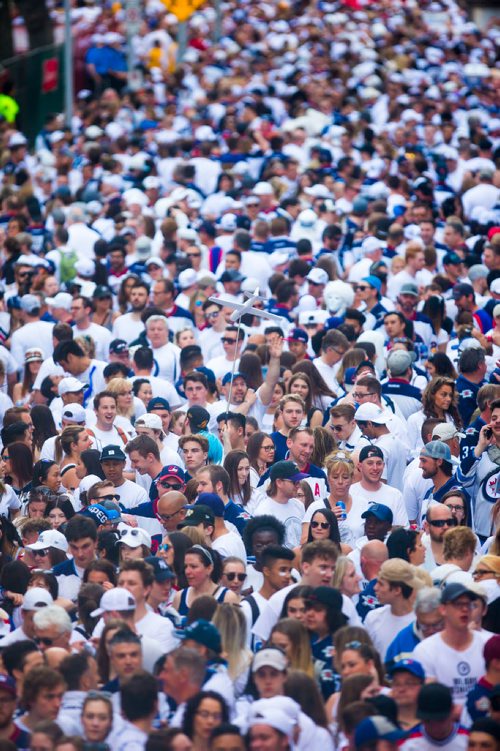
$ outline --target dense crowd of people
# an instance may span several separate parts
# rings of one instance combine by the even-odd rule
[[[0,751],[290,751],[321,748],[325,751],[500,751],[500,112],[497,100],[499,25],[478,29],[454,0],[359,3],[281,1],[276,3],[222,2],[220,40],[212,42],[220,20],[212,7],[202,7],[190,18],[183,62],[177,61],[176,20],[162,0],[147,0],[133,45],[134,71],[127,70],[127,15],[119,3],[78,2],[72,13],[79,87],[72,123],[51,114],[32,145],[12,113],[0,122]]]

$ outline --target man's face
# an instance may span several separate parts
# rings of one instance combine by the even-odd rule
[[[303,358],[307,351],[307,343],[300,340],[289,340],[288,345],[289,351],[293,353],[299,359]]]
[[[98,408],[95,410],[98,421],[103,425],[109,428],[112,426],[116,416],[116,400],[110,397],[103,397],[100,401]]]
[[[422,454],[419,459],[419,465],[422,470],[422,475],[424,479],[432,479],[437,473],[439,469],[439,464],[438,460],[436,460]]]
[[[164,308],[172,303],[172,293],[164,291],[164,283],[161,281],[157,281],[154,285],[152,289],[152,296],[153,304],[158,307]]]
[[[491,414],[490,424],[492,428],[494,438],[496,439],[500,438],[500,409],[495,408]]]
[[[245,380],[241,377],[236,377],[233,382],[231,393],[231,403],[234,404],[239,405],[243,403],[247,390],[247,386]],[[224,392],[226,399],[229,397],[230,381],[224,387]]]
[[[69,542],[69,551],[72,555],[76,566],[80,568],[86,569],[91,562],[95,559],[97,543],[89,537],[81,538],[81,539]]]
[[[465,295],[461,295],[459,298],[455,299],[455,303],[459,312],[468,312],[472,311],[474,306],[473,297]]]
[[[498,751],[499,747],[498,742],[491,734],[478,730],[471,730],[468,741],[468,751]]]
[[[418,302],[418,298],[414,295],[410,294],[400,294],[398,298],[398,302],[402,310],[411,312],[416,306]]]
[[[207,455],[196,441],[186,441],[182,449],[186,467],[191,474],[206,463]]]
[[[269,545],[277,545],[279,542],[276,532],[272,530],[264,530],[259,530],[254,533],[251,540],[251,550],[257,561],[260,561],[261,554],[265,547]]]
[[[435,229],[432,223],[424,221],[420,223],[421,238],[425,245],[432,245],[433,242]]]
[[[456,526],[456,521],[452,514],[451,510],[443,504],[439,504],[435,506],[433,505],[429,510],[430,520],[426,520],[425,527],[429,534],[432,541],[438,543],[442,543],[445,532],[450,528]]]
[[[145,587],[143,583],[142,577],[139,571],[123,571],[119,573],[118,582],[118,587],[122,587],[126,589],[134,596],[137,605],[142,604],[149,594],[149,587]]]
[[[335,568],[335,562],[333,559],[317,557],[312,560],[311,562],[302,564],[302,569],[304,576],[307,580],[307,584],[312,587],[323,586],[331,586],[332,579]]]
[[[378,578],[375,587],[375,592],[379,601],[381,605],[385,605],[392,604],[396,600],[399,593],[399,588],[392,588],[389,582],[382,578]]]
[[[444,243],[450,248],[454,249],[460,246],[462,241],[462,237],[453,227],[449,225],[445,225],[443,236]]]
[[[70,310],[72,318],[75,324],[79,324],[86,321],[90,310],[84,306],[82,299],[76,298],[71,304]]]
[[[384,318],[384,326],[387,336],[391,339],[398,338],[404,336],[405,323],[400,320],[399,316],[393,315],[389,315]]]
[[[289,430],[300,425],[304,417],[304,412],[302,406],[295,402],[289,401],[283,407],[282,412],[282,416],[285,427]]]
[[[32,714],[41,719],[55,721],[60,710],[65,689],[64,683],[62,683],[52,689],[43,688],[39,691],[29,710]]]
[[[345,441],[349,438],[356,426],[355,420],[348,421],[343,417],[331,417],[327,426],[332,432],[337,441]]]
[[[130,462],[132,469],[143,475],[148,473],[150,466],[150,462],[148,459],[151,455],[148,454],[145,458],[139,452],[134,450],[130,452],[129,456]]]
[[[309,463],[314,450],[314,437],[305,432],[302,431],[294,435],[293,439],[287,439],[287,445],[289,449],[291,459],[297,462],[299,466],[303,466]]]
[[[239,348],[238,340],[236,331],[226,331],[221,339],[226,358],[230,359],[234,358]]]
[[[372,456],[359,463],[359,468],[362,479],[363,480],[370,483],[379,483],[384,469],[384,460],[376,456]]]
[[[422,686],[422,681],[410,672],[405,670],[398,670],[394,675],[392,681],[392,695],[398,706],[398,707],[415,706],[419,692]]]
[[[83,406],[84,396],[84,388],[76,392],[70,392],[61,396],[63,404],[72,404],[77,403]]]
[[[292,581],[291,577],[292,563],[284,559],[275,559],[269,566],[264,568],[263,571],[265,577],[273,588],[277,591],[289,585]]]
[[[110,481],[116,486],[122,485],[123,475],[123,471],[125,466],[125,462],[120,460],[108,460],[101,462],[101,464],[106,480]]]
[[[142,287],[135,287],[137,288],[132,288],[129,299],[133,311],[138,312],[142,311],[146,307],[148,300],[148,293],[146,289]]]
[[[211,741],[210,747],[210,751],[245,751],[245,743],[243,737],[240,736],[234,733],[227,733],[220,735]]]
[[[450,627],[459,630],[467,630],[471,621],[473,606],[472,600],[467,595],[462,595],[452,602],[441,605],[441,611],[444,617],[446,628]]]
[[[377,403],[377,393],[366,386],[355,384],[354,390],[352,391],[352,395],[357,404],[372,403]]]
[[[192,381],[190,380],[185,383],[185,388],[184,388],[186,397],[190,406],[195,405],[205,405],[207,400],[208,392],[206,388],[203,383]]]
[[[61,632],[59,627],[55,625],[42,629],[35,625],[34,628],[35,633],[34,640],[41,652],[44,652],[51,647],[59,647],[67,650],[69,646],[70,633],[65,631]]]
[[[112,668],[120,680],[128,678],[133,674],[142,669],[142,654],[140,645],[136,644],[121,643],[110,647],[110,660]]]
[[[121,270],[125,264],[125,258],[124,254],[120,251],[113,251],[107,255],[109,260],[111,270],[114,272]]]
[[[156,408],[150,411],[152,414],[156,414],[161,417],[162,423],[162,428],[165,433],[168,433],[170,423],[171,419],[171,414],[168,410],[161,408]]]
[[[168,344],[168,328],[165,322],[157,320],[159,321],[154,321],[148,324],[147,329],[147,336],[153,348],[158,348]]]
[[[364,528],[366,537],[370,540],[377,540],[384,541],[385,538],[391,526],[390,522],[378,519],[375,515],[369,514],[366,518]]]
[[[186,514],[185,506],[180,502],[171,502],[160,498],[157,508],[157,516],[164,529],[168,532],[173,532],[177,531],[177,525],[185,518]]]
[[[439,607],[437,609],[429,613],[420,613],[417,609],[416,616],[418,626],[422,632],[424,639],[442,630],[444,626],[443,616],[442,615]]]

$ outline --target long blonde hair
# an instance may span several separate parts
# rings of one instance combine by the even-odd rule
[[[240,607],[236,605],[228,603],[221,603],[217,609],[213,617],[212,621],[219,631],[221,636],[222,649],[225,654],[228,665],[228,674],[232,680],[236,680],[249,665],[252,659],[252,654],[247,646],[247,629],[246,620]]]
[[[271,634],[276,633],[280,633],[286,636],[289,640],[291,644],[291,648],[289,656],[291,669],[302,671],[311,677],[314,677],[314,668],[310,640],[307,630],[301,622],[293,618],[282,618],[273,628]]]

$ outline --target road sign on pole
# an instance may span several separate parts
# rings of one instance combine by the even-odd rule
[[[141,0],[126,0],[126,6],[125,11],[127,35],[127,60],[128,82],[130,89],[136,89],[142,83],[142,77],[139,73],[139,82],[137,79],[137,71],[134,71],[135,59],[132,41],[134,36],[138,34],[141,25],[142,15]]]

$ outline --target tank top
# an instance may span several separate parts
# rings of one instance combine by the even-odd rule
[[[184,616],[188,615],[189,607],[187,603],[188,597],[191,587],[189,587],[181,591],[181,597],[179,606],[178,611],[179,615]],[[222,603],[226,594],[228,592],[228,588],[218,587],[215,591],[212,596],[218,601],[216,602]]]

